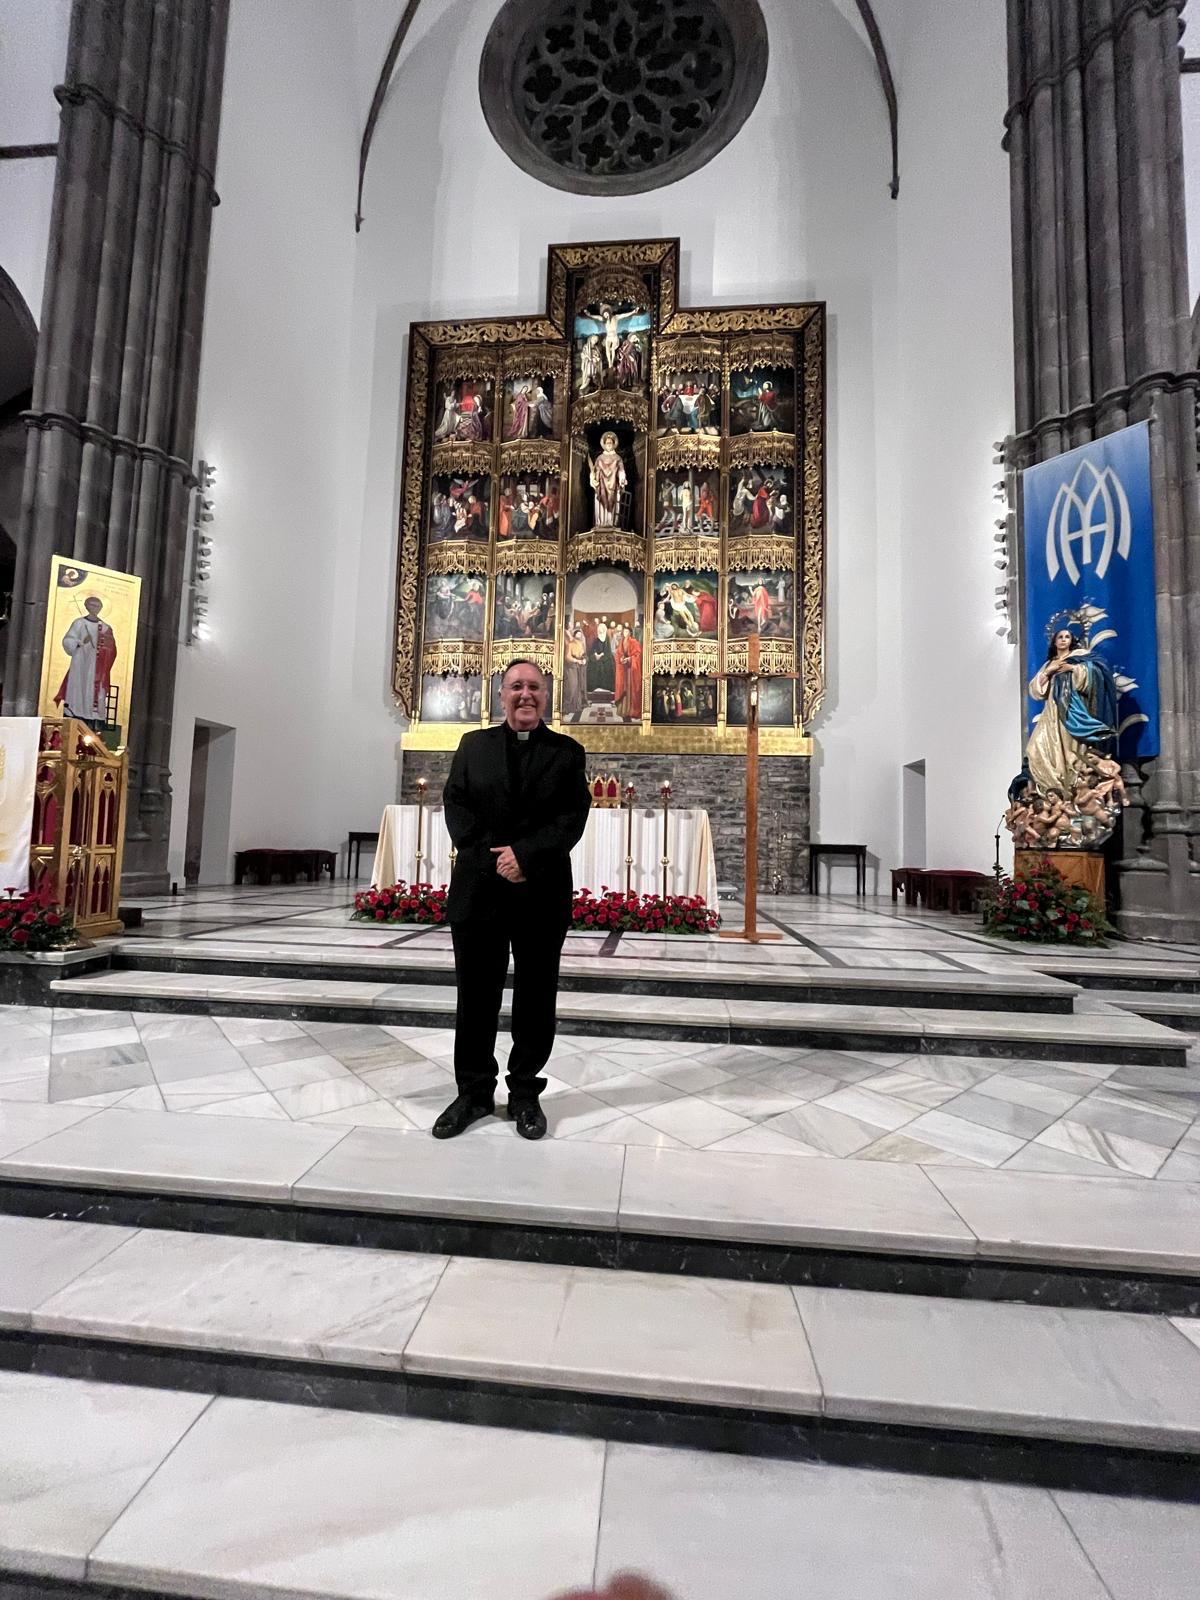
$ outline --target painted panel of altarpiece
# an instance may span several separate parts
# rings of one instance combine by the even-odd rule
[[[498,720],[498,678],[510,660],[528,656],[552,676],[551,720],[600,753],[733,751],[745,735],[748,640],[757,635],[765,683],[761,697],[764,753],[808,753],[805,732],[824,693],[825,451],[825,311],[822,303],[687,310],[678,305],[678,240],[550,247],[545,315],[413,324],[411,331],[399,553],[394,692],[410,721],[406,749],[452,750],[464,728]]]

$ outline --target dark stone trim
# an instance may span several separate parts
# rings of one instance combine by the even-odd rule
[[[0,145],[0,160],[15,160],[56,156],[58,148],[57,143],[40,144],[16,144]]]
[[[171,138],[159,129],[151,126],[114,101],[95,85],[80,80],[57,85],[52,92],[61,107],[93,105],[112,121],[119,121],[139,138],[155,145],[164,153],[180,159],[189,171],[205,181],[211,206],[219,205],[219,198],[215,185],[215,173],[196,157],[189,145]]]
[[[620,970],[623,964],[614,963],[613,975],[561,973],[559,992],[622,994],[684,999],[697,998],[732,999],[747,1002],[836,1004],[903,1007],[918,1005],[931,1008],[1067,1015],[1073,1012],[1071,992],[1030,994],[998,987],[987,992],[900,988],[882,974],[871,984],[846,988],[817,978],[810,981],[748,984],[721,978],[672,978],[669,974],[646,976]],[[455,985],[453,968],[406,967],[399,957],[394,967],[356,965],[353,961],[322,963],[265,958],[233,961],[217,956],[145,954],[125,948],[113,953],[112,970],[255,976],[333,981],[365,981],[446,988]]]
[[[1134,409],[1137,402],[1154,393],[1170,394],[1188,391],[1200,403],[1200,370],[1181,372],[1157,371],[1145,374],[1125,385],[1108,391],[1097,399],[1080,405],[1069,412],[1047,414],[1031,427],[1008,438],[1007,451],[1015,465],[1022,458],[1021,445],[1039,445],[1042,435],[1049,433],[1072,434],[1081,427],[1088,427],[1095,437],[1102,433],[1105,420],[1112,411],[1124,413]]]
[[[896,91],[885,44],[870,0],[857,0],[858,10],[870,41],[888,113],[891,144],[892,168],[890,183],[890,194],[893,199],[898,198],[899,186],[898,155],[898,105]]]
[[[363,223],[362,202],[366,168],[375,129],[399,54],[419,6],[421,0],[408,0],[394,33],[377,82],[365,124],[360,149],[355,210],[355,233],[359,232]]]
[[[578,1389],[429,1376],[385,1369],[13,1330],[0,1332],[0,1367],[12,1371],[408,1417],[798,1461],[824,1463],[1194,1502],[1200,1501],[1200,1455],[1052,1438],[776,1412],[771,1410],[624,1396]]]
[[[105,448],[117,455],[125,455],[134,460],[155,462],[169,474],[178,476],[188,490],[197,486],[197,480],[191,463],[154,445],[116,434],[92,421],[83,421],[69,414],[50,410],[31,410],[22,414],[28,430],[61,430],[82,441]]]
[[[1015,118],[1028,112],[1037,94],[1046,88],[1059,86],[1073,73],[1083,70],[1097,50],[1106,43],[1115,43],[1137,15],[1143,14],[1152,19],[1172,11],[1182,13],[1187,0],[1131,0],[1127,0],[1126,8],[1118,17],[1087,32],[1077,53],[1060,60],[1054,69],[1037,75],[1030,79],[1023,93],[1012,102],[1004,115],[1003,122],[1006,132],[1003,147],[1007,149],[1007,135]],[[1086,8],[1083,13],[1081,33],[1085,31],[1088,18]]]
[[[969,1034],[932,1037],[872,1030],[870,1023],[787,1027],[661,1022],[650,1020],[590,1019],[571,1017],[558,1020],[561,1032],[581,1037],[658,1039],[715,1044],[740,1044],[817,1049],[881,1051],[899,1054],[961,1054],[987,1059],[1035,1059],[1186,1068],[1187,1037],[1167,1046],[1044,1040],[1036,1038],[992,1039]],[[452,1014],[442,1010],[423,1010],[413,1003],[401,1006],[301,1003],[142,994],[96,993],[55,994],[43,1003],[61,1003],[82,1009],[129,1010],[167,1014],[270,1018],[298,1021],[444,1028],[452,1025]],[[502,1026],[507,1024],[508,1011],[501,1011]]]
[[[623,1232],[614,1227],[573,1228],[318,1205],[112,1189],[0,1178],[0,1215],[39,1217],[299,1242],[642,1271],[740,1281],[813,1286],[1179,1316],[1200,1316],[1200,1276],[894,1251],[874,1252],[823,1246],[805,1247],[740,1240]]]

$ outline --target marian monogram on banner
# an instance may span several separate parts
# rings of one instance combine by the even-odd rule
[[[1007,820],[1018,847],[1095,849],[1111,835],[1125,800],[1120,761],[1145,760],[1158,754],[1158,688],[1153,509],[1150,480],[1149,423],[1140,423],[1028,469],[1023,476],[1025,596],[1029,734],[1022,774],[1012,783]]]

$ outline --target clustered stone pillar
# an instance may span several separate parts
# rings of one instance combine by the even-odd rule
[[[1162,754],[1143,772],[1126,773],[1134,803],[1126,816],[1122,857],[1117,866],[1120,925],[1132,935],[1183,941],[1200,939],[1200,777],[1200,497],[1197,478],[1196,372],[1191,361],[1180,91],[1180,16],[1185,0],[1008,0],[1010,108],[1006,117],[1011,185],[1017,428],[1014,465],[1024,467],[1148,417],[1151,422]]]
[[[28,437],[14,602],[4,680],[7,711],[34,715],[37,707],[50,559],[56,554],[135,573],[143,579],[136,678],[129,718],[130,790],[125,885],[143,893],[165,889],[170,806],[169,755],[194,435],[200,352],[229,0],[74,0],[65,81],[57,90],[61,113],[53,214]]]

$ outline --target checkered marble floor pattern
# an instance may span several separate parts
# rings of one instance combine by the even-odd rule
[[[551,1059],[545,1104],[553,1137],[634,1145],[806,1155],[845,1159],[1200,1180],[1200,1048],[1187,1070],[921,1056],[560,1036]],[[324,1124],[428,1128],[453,1094],[451,1030],[10,1007],[0,1012],[0,1101],[110,1105],[194,1115],[288,1119]],[[480,1125],[469,1137],[514,1137],[510,1124],[500,1119]]]

